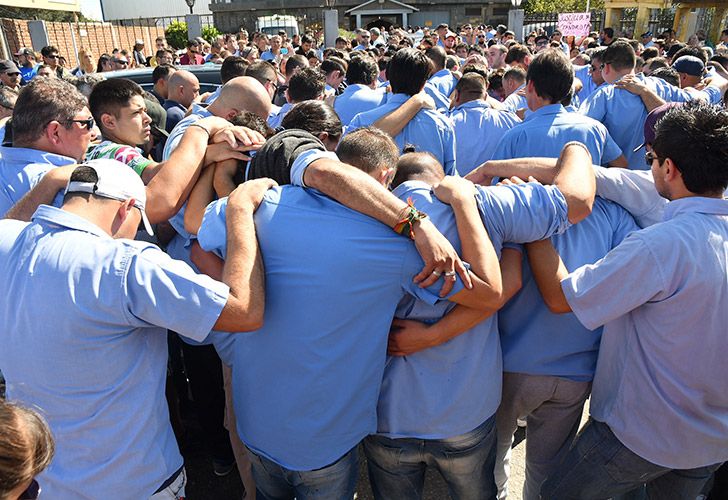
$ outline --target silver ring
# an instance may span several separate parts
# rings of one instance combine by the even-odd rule
[[[435,276],[439,277],[443,274],[439,271],[435,270],[431,273]]]
[[[444,273],[444,276],[448,277],[452,277],[456,275],[457,273],[454,271],[449,271]]]

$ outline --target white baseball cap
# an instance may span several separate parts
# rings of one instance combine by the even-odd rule
[[[98,178],[96,182],[69,181],[64,193],[88,193],[101,197],[122,201],[130,199],[135,199],[134,206],[140,210],[142,219],[145,229],[149,235],[154,235],[153,230],[145,212],[146,196],[146,189],[140,176],[125,164],[113,159],[96,159],[85,162],[77,168],[90,167],[95,170]]]

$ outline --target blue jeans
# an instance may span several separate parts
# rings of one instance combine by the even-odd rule
[[[319,500],[352,499],[354,495],[358,473],[358,456],[356,446],[333,464],[320,469],[308,471],[296,471],[288,469],[248,449],[254,478],[256,486],[256,497],[260,500]]]
[[[496,434],[494,415],[471,432],[446,439],[428,440],[411,438],[393,439],[377,435],[368,436],[364,441],[364,449],[368,464],[369,479],[376,499],[420,499],[422,496],[426,467],[433,467],[438,470],[447,484],[450,496],[454,500],[477,499],[495,499],[497,491],[494,476]]]
[[[666,468],[647,461],[631,451],[619,441],[606,424],[591,419],[577,437],[572,447],[556,471],[544,484],[541,490],[541,499],[601,499],[613,497],[627,493],[645,486],[646,496],[651,499],[668,500],[695,499],[712,474],[722,464],[718,464],[687,470],[678,470]]]

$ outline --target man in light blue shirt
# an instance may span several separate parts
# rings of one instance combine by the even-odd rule
[[[50,467],[37,479],[48,498],[178,498],[184,496],[185,473],[165,402],[167,355],[166,328],[172,328],[195,340],[203,340],[212,327],[225,331],[246,331],[260,327],[264,308],[262,268],[255,264],[256,243],[252,217],[263,190],[240,189],[228,208],[231,248],[224,284],[198,274],[183,263],[171,259],[156,246],[132,240],[141,222],[151,231],[145,212],[145,187],[137,174],[116,160],[94,160],[73,171],[61,209],[43,205],[36,212],[31,223],[0,221],[0,276],[13,291],[0,306],[0,361],[8,383],[8,398],[38,409],[47,419],[56,441],[56,452]]]
[[[455,88],[454,101],[454,107],[449,115],[454,127],[457,140],[458,173],[465,175],[478,166],[492,158],[498,145],[506,132],[522,122],[515,114],[507,111],[493,109],[486,101],[487,83],[481,75],[473,72],[462,76]]]
[[[232,366],[234,398],[239,434],[251,450],[258,491],[269,497],[286,498],[305,494],[309,498],[347,498],[353,495],[356,476],[356,444],[377,427],[375,403],[384,367],[387,334],[397,302],[406,294],[413,294],[431,304],[441,299],[432,289],[422,288],[411,279],[423,265],[413,245],[384,225],[343,206],[313,190],[286,186],[269,192],[255,215],[265,267],[268,292],[265,327],[254,335],[232,342],[216,336],[214,340],[224,362]],[[357,156],[390,173],[398,155],[397,146],[383,132],[366,128],[343,139],[341,147],[351,141],[359,144]],[[225,257],[224,198],[208,206],[198,237],[201,246]],[[281,181],[300,174],[278,172],[269,158],[286,146],[274,137],[253,161],[268,166]],[[466,291],[459,280],[450,299],[473,306],[484,299],[480,285]],[[446,279],[454,284],[455,271],[447,271]],[[256,384],[251,377],[268,380],[267,385]],[[352,186],[351,200],[362,194]],[[348,287],[349,293],[341,294],[342,287]],[[336,162],[338,169],[346,170],[343,164]],[[357,281],[363,286],[350,288]]]
[[[307,67],[299,70],[291,76],[286,93],[287,102],[280,108],[276,114],[268,117],[268,125],[274,129],[278,128],[288,112],[295,104],[308,100],[321,100],[324,98],[325,82],[325,74],[317,68]]]
[[[85,98],[70,83],[57,79],[35,79],[23,88],[16,102],[13,118],[13,147],[0,147],[0,217],[4,217],[8,210],[39,182],[44,174],[55,167],[73,164],[82,160],[89,144],[96,136],[93,119]]]
[[[501,304],[496,304],[490,311],[491,317],[481,322],[488,314],[476,313],[476,325],[454,338],[442,339],[440,345],[388,359],[378,405],[378,434],[365,440],[371,482],[377,498],[421,498],[426,466],[438,469],[445,479],[454,498],[492,498],[496,491],[493,476],[494,455],[493,416],[500,402],[501,361],[496,317],[491,315]],[[541,235],[563,231],[568,226],[567,212],[572,223],[578,221],[576,203],[567,204],[558,190],[552,186],[530,185],[477,188],[476,199],[480,214],[479,223],[486,227],[498,256],[504,241],[529,241]],[[452,210],[454,210],[458,228],[463,227],[458,208],[460,203],[468,201],[468,182],[443,179],[441,166],[423,154],[413,153],[400,158],[395,184],[404,180],[393,192],[402,199],[412,199],[417,207],[427,210],[440,229],[459,247]],[[444,304],[430,305],[411,299],[400,302],[396,317],[431,323],[439,319],[451,308]],[[585,198],[590,198],[588,157],[578,145],[583,161],[578,167],[569,161],[556,184],[571,176],[572,185],[585,189]],[[432,197],[430,186],[441,182],[449,186],[436,188],[436,194],[446,200],[453,200],[451,209]],[[574,199],[565,187],[569,199]]]
[[[548,49],[539,53],[530,64],[527,75],[526,96],[529,108],[532,112],[523,123],[506,132],[492,158],[505,159],[536,156],[545,157],[557,157],[565,143],[572,141],[579,141],[587,147],[595,164],[604,165],[608,164],[626,166],[621,152],[609,135],[605,127],[597,121],[566,111],[560,103],[570,92],[573,81],[573,67],[561,50]]]
[[[334,108],[344,126],[348,125],[357,114],[377,108],[386,100],[386,93],[381,89],[377,89],[378,66],[375,61],[366,56],[355,57],[350,61],[346,71],[346,81],[348,85],[344,91],[334,99]]]
[[[579,79],[582,83],[582,87],[577,95],[579,102],[583,102],[597,90],[604,82],[601,73],[601,66],[603,54],[606,48],[600,47],[593,50],[590,57],[590,63],[584,66],[575,66],[575,77]]]
[[[643,104],[641,98],[624,89],[617,88],[614,84],[626,75],[634,75],[635,58],[634,49],[626,42],[616,41],[605,50],[602,63],[602,76],[607,84],[600,87],[580,105],[580,113],[602,122],[627,158],[629,169],[647,169],[643,160],[645,149],[641,147],[643,127],[648,111]],[[688,90],[675,87],[660,79],[637,74],[633,77],[650,88],[662,99],[669,102],[682,102],[698,99],[718,104],[728,87],[728,81],[716,75],[703,91]]]
[[[702,104],[672,108],[658,124],[652,150],[648,155],[657,192],[669,200],[663,222],[632,234],[596,264],[580,267],[567,276],[552,246],[544,241],[528,249],[543,298],[554,312],[572,312],[589,330],[605,325],[592,390],[591,421],[579,436],[556,473],[542,486],[542,498],[612,497],[646,484],[649,498],[696,498],[714,470],[728,458],[728,400],[724,389],[728,378],[728,371],[720,356],[728,347],[724,328],[728,320],[728,203],[722,196],[728,184],[725,163],[728,123],[728,112],[717,107]]]
[[[388,74],[393,93],[386,103],[373,110],[356,115],[349,125],[348,131],[371,125],[384,116],[397,109],[412,96],[422,90],[429,75],[430,63],[425,55],[414,49],[401,49],[391,59]],[[456,147],[454,130],[452,124],[447,118],[432,110],[422,108],[394,139],[401,150],[408,144],[414,145],[418,150],[432,153],[445,169],[446,174],[451,175],[456,174]]]
[[[425,55],[431,60],[433,67],[433,72],[428,81],[443,95],[449,99],[450,95],[454,89],[458,79],[445,67],[447,55],[445,51],[442,47],[433,47],[426,50]]]

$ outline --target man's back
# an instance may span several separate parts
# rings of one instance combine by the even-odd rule
[[[419,288],[411,281],[421,268],[422,262],[411,242],[374,220],[351,210],[314,191],[292,186],[285,186],[268,192],[256,213],[256,228],[266,273],[266,301],[265,326],[256,332],[228,338],[215,337],[216,346],[224,362],[233,368],[234,401],[241,438],[254,451],[292,470],[314,470],[333,463],[376,429],[376,402],[384,367],[388,331],[398,302],[407,291],[432,303],[438,300],[437,292]],[[224,211],[226,203],[225,198],[208,207],[198,237],[201,247],[225,255]]]
[[[454,130],[451,122],[444,116],[434,111],[427,109],[422,109],[415,116],[394,139],[400,150],[409,144],[414,145],[419,152],[431,152],[443,166],[446,174],[453,175],[456,171],[456,148]],[[410,98],[405,94],[391,94],[386,103],[373,110],[357,114],[348,126],[348,132],[374,124],[381,117],[397,109]]]
[[[496,110],[492,109],[484,100],[475,100],[459,105],[448,114],[454,126],[457,143],[458,173],[463,176],[484,162],[492,159],[498,145],[506,132],[522,121],[512,112]]]
[[[603,125],[594,120],[572,113],[567,112],[560,103],[544,106],[528,116],[524,122],[510,130],[505,134],[493,157],[495,159],[507,159],[525,157],[547,157],[558,158],[565,143],[577,141],[585,145],[590,153],[594,164],[606,164],[618,158],[621,152]]]
[[[40,477],[41,487],[50,498],[150,497],[182,464],[164,400],[167,351],[166,326],[201,340],[217,318],[209,317],[224,306],[224,298],[217,308],[203,298],[204,310],[196,300],[201,296],[196,277],[188,267],[180,267],[153,245],[127,240],[115,240],[87,220],[54,207],[42,206],[34,216],[34,223],[13,229],[0,240],[0,275],[13,292],[0,306],[1,341],[0,362],[8,383],[8,397],[42,409],[56,439],[56,455],[48,470]],[[201,283],[213,284],[209,278],[199,277]],[[172,292],[162,283],[175,283]],[[134,477],[133,482],[119,480]],[[180,294],[174,301],[171,294]]]
[[[343,125],[348,125],[357,114],[374,109],[382,104],[386,99],[386,94],[362,84],[349,84],[343,93],[336,97],[334,104],[334,108],[338,115]]]

